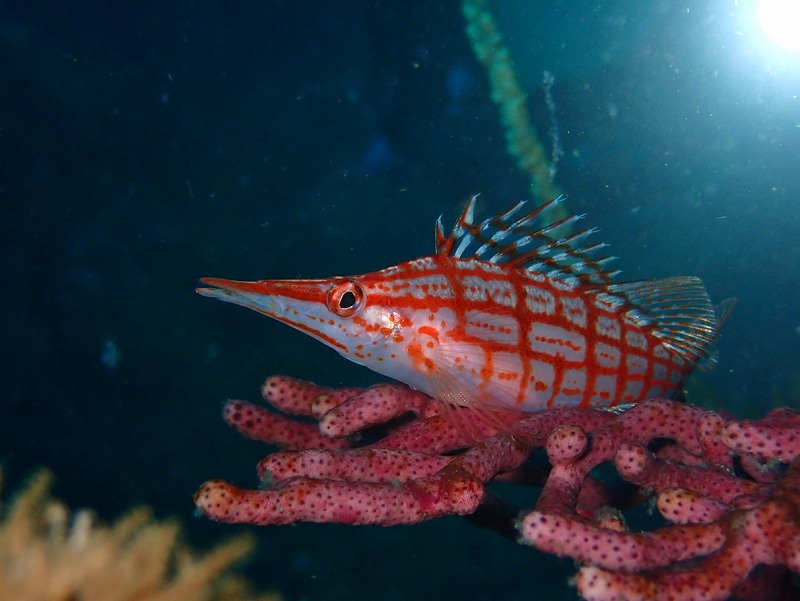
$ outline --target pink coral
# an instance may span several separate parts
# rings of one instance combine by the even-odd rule
[[[246,436],[285,448],[258,463],[263,490],[247,490],[219,480],[207,481],[194,496],[197,507],[214,520],[265,525],[307,521],[389,525],[418,522],[449,514],[468,515],[481,524],[508,533],[515,510],[487,492],[485,485],[495,479],[543,486],[535,509],[516,524],[521,540],[544,551],[571,557],[582,563],[577,580],[578,591],[589,600],[677,599],[788,598],[795,593],[788,574],[800,571],[800,414],[780,408],[758,421],[738,421],[686,404],[660,399],[646,401],[621,414],[592,409],[561,409],[528,415],[504,416],[502,428],[471,424],[469,436],[460,424],[470,423],[470,410],[458,408],[443,416],[433,399],[396,383],[366,388],[332,389],[280,376],[267,379],[262,395],[279,413],[241,401],[230,401],[223,412],[227,422]],[[667,526],[651,532],[628,533],[620,510],[652,495]],[[636,487],[629,495],[593,476],[594,469],[611,462],[621,477]],[[552,468],[543,477],[530,467],[529,457],[544,447]]]

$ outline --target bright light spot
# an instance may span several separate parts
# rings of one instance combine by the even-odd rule
[[[785,50],[793,52],[800,51],[800,0],[760,0],[758,7],[758,16],[762,29],[771,41]]]

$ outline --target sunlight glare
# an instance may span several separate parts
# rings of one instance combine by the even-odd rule
[[[772,42],[786,51],[795,52],[800,51],[800,0],[760,0],[758,7],[758,17],[762,29]]]

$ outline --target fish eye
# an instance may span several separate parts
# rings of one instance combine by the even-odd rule
[[[339,303],[339,307],[343,309],[348,309],[354,306],[356,302],[356,298],[354,293],[348,290],[341,296]]]
[[[349,317],[357,313],[364,304],[365,296],[363,289],[357,282],[351,281],[345,281],[331,288],[327,296],[326,303],[329,310],[337,315],[341,317]]]

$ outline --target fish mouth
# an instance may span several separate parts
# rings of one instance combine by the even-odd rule
[[[200,287],[196,288],[196,292],[203,296],[229,301],[247,292],[246,284],[254,284],[251,282],[242,282],[220,278],[204,277],[199,280],[210,287]]]
[[[208,287],[197,287],[196,292],[203,296],[240,305],[285,322],[287,313],[305,313],[319,306],[325,307],[326,298],[331,285],[329,281],[323,280],[275,280],[241,281],[207,277],[199,280]]]
[[[196,288],[196,292],[204,296],[216,297],[220,294],[226,294],[238,290],[244,282],[219,278],[208,277],[200,278],[200,282],[211,287],[200,287]]]
[[[219,278],[206,277],[199,280],[208,287],[196,287],[196,292],[202,296],[236,304],[274,317],[279,313],[280,307],[275,295],[266,290],[262,282],[256,282],[238,281]]]

